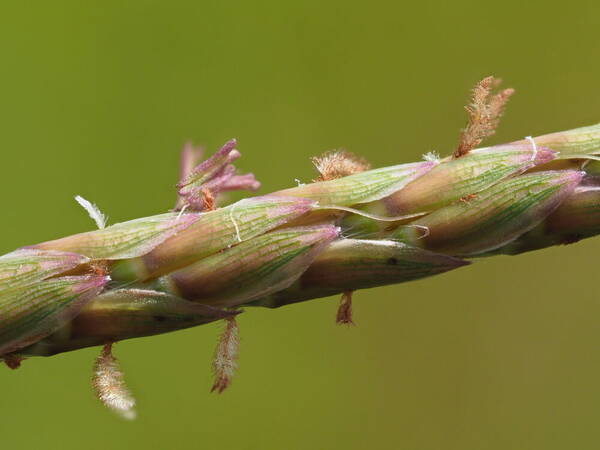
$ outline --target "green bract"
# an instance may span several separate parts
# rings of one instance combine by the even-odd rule
[[[253,306],[279,307],[287,304],[341,293],[345,291],[363,289],[394,283],[399,283],[423,278],[442,273],[469,264],[469,262],[458,258],[432,252],[398,242],[386,240],[371,240],[346,239],[336,241],[323,251],[297,281],[289,287],[250,303]]]
[[[475,150],[467,155],[457,159],[450,159],[437,166],[428,173],[411,183],[404,189],[397,191],[386,199],[385,203],[391,215],[407,214],[421,212],[429,212],[447,205],[465,196],[478,193],[511,176],[517,175],[537,165],[551,161],[555,157],[555,153],[547,149],[534,150],[531,144],[515,146],[501,146]]]
[[[27,285],[21,285],[5,288],[0,293],[0,309],[2,313],[0,317],[0,356],[13,352],[36,342],[57,330],[76,317],[86,303],[100,292],[108,280],[105,276],[88,275],[86,276],[70,276],[43,280]]]
[[[180,215],[176,213],[167,213],[116,224],[105,228],[38,244],[32,247],[37,249],[66,251],[79,253],[93,259],[104,259],[113,260],[133,258],[146,254],[161,243],[198,220],[198,214]]]
[[[79,254],[73,253],[48,250],[26,249],[20,249],[0,257],[0,291],[17,288],[20,286],[26,286],[49,277],[63,273],[73,269],[78,266],[89,262],[89,258]]]
[[[426,216],[411,223],[420,227],[401,227],[392,235],[396,238],[433,251],[458,256],[472,256],[499,248],[533,228],[559,206],[561,202],[571,194],[583,177],[583,172],[571,171],[549,171],[529,174],[504,181],[480,193],[475,197],[467,201],[461,201],[437,210]],[[429,230],[423,235],[423,229]]]
[[[166,293],[143,289],[115,289],[102,293],[84,306],[76,317],[51,335],[20,352],[24,355],[46,356],[85,347],[101,345],[134,337],[148,336],[199,325],[233,316],[237,313],[225,311],[201,304],[188,301]]]
[[[177,295],[210,305],[227,306],[236,306],[278,291],[287,287],[292,283],[306,270],[316,257],[339,233],[339,228],[329,225],[323,226],[288,228],[271,232],[252,239],[165,276],[158,281],[157,287],[167,290]]]
[[[245,199],[224,208],[200,214],[191,214],[191,225],[175,235],[161,245],[156,246],[138,258],[131,258],[117,263],[113,271],[113,276],[116,280],[127,281],[136,280],[141,281],[150,279],[188,265],[217,252],[259,235],[301,216],[314,208],[316,202],[305,199],[271,196],[265,196],[249,199]],[[185,213],[181,218],[186,218]]]
[[[600,124],[584,127],[571,130],[553,133],[533,138],[533,142],[538,146],[550,148],[559,152],[558,159],[573,159],[577,158],[594,159],[600,157]],[[530,141],[526,140],[521,140],[512,144],[526,145]]]
[[[275,195],[280,195],[307,198],[317,201],[323,206],[349,206],[371,202],[385,198],[401,189],[409,183],[432,169],[437,164],[433,162],[421,162],[419,163],[406,164],[371,170],[334,180],[316,182],[276,192]]]

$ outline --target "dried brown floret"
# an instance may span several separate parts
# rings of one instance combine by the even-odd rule
[[[514,92],[514,89],[505,89],[496,94],[492,94],[493,89],[498,87],[502,80],[489,76],[480,81],[472,90],[471,101],[465,108],[469,116],[469,120],[467,125],[462,132],[459,144],[453,155],[456,158],[466,155],[473,149],[480,145],[483,140],[494,134],[507,102]]]
[[[7,354],[9,355],[4,355],[3,358],[5,363],[10,369],[14,370],[18,369],[21,365],[22,361],[26,358],[24,358],[16,354]]]
[[[235,317],[225,319],[226,326],[219,340],[215,353],[213,364],[213,368],[215,375],[214,383],[210,391],[221,393],[231,384],[237,365],[237,361],[239,346],[239,329]]]
[[[201,190],[203,197],[204,204],[204,208],[203,211],[212,211],[216,209],[216,201],[214,196],[210,190],[205,188]]]
[[[357,173],[366,171],[370,169],[370,165],[367,160],[344,150],[335,150],[324,153],[320,156],[311,158],[313,164],[321,175],[313,181],[324,181],[336,179]]]
[[[134,408],[135,404],[135,400],[129,391],[124,381],[124,377],[117,359],[112,355],[112,342],[104,346],[100,355],[97,359],[94,367],[93,386],[97,396],[104,405],[116,412],[124,418],[129,419],[134,419],[136,415]]]
[[[352,314],[352,297],[353,291],[345,291],[342,295],[339,307],[337,312],[336,319],[336,323],[339,324],[354,325]]]

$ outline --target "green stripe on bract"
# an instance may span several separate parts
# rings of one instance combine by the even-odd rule
[[[147,253],[173,235],[186,228],[198,219],[198,214],[186,214],[179,217],[177,213],[168,213],[160,215],[152,216],[116,224],[103,229],[78,234],[32,246],[32,248],[51,250],[59,250],[79,253],[94,259],[107,259],[112,260],[138,257]]]
[[[546,231],[551,234],[556,234],[564,236],[585,237],[594,235],[600,233],[600,186],[582,186],[577,188],[573,194],[566,199],[554,213],[550,215],[546,221]]]
[[[341,293],[350,290],[358,290],[419,279],[448,271],[468,264],[468,262],[454,257],[435,253],[401,243],[383,240],[367,240],[343,239],[333,243],[321,253],[301,278],[288,288],[250,303],[251,306],[279,307],[287,304]]]
[[[51,335],[31,346],[18,352],[22,355],[30,355],[47,356],[86,347],[102,345],[108,342],[118,341],[131,338],[154,335],[207,323],[235,315],[236,313],[213,308],[199,303],[194,303],[166,293],[141,289],[116,289],[101,294],[86,304],[78,315],[69,323]]]
[[[559,152],[558,159],[584,158],[592,156],[600,156],[600,123],[594,125],[561,132],[551,133],[533,138],[536,145],[546,147]],[[525,140],[514,142],[514,144],[524,145],[529,141]]]
[[[462,157],[445,161],[423,176],[409,184],[403,189],[392,195],[384,201],[390,215],[394,215],[433,211],[465,196],[477,193],[492,186],[502,180],[520,173],[536,165],[550,161],[554,158],[554,153],[544,149],[536,150],[530,144],[517,146],[500,146],[475,150]]]
[[[26,249],[20,249],[0,257],[0,291],[33,283],[40,280],[66,272],[82,264],[89,262],[89,258],[78,254],[67,252]]]
[[[295,281],[307,268],[318,254],[338,235],[339,230],[333,226],[317,226],[282,229],[254,238],[160,279],[159,284],[185,298],[212,305],[227,306],[235,306],[269,294],[285,288]]]
[[[514,241],[496,250],[492,254],[518,254],[555,245],[574,243],[581,239],[600,233],[600,186],[580,186],[551,214],[540,224]]]
[[[459,202],[436,211],[411,223],[429,229],[429,235],[423,236],[422,230],[406,227],[398,229],[393,235],[397,238],[430,250],[451,255],[470,256],[490,251],[506,244],[534,227],[550,214],[573,190],[582,178],[583,173],[574,171],[552,171],[550,172],[539,172],[510,179],[482,192],[470,201]]]
[[[86,302],[99,293],[108,280],[102,276],[91,275],[83,276],[56,278],[38,282],[26,288],[18,288],[8,289],[0,293],[0,309],[2,313],[0,317],[0,356],[9,353],[36,342],[55,331],[69,321],[79,312]]]
[[[141,258],[118,262],[111,274],[115,280],[121,281],[150,279],[188,265],[200,259],[259,235],[299,217],[314,208],[315,202],[311,200],[286,197],[264,196],[240,201],[230,206],[202,214],[194,224]]]
[[[316,182],[276,192],[274,195],[292,196],[312,199],[318,201],[321,206],[350,206],[379,200],[392,194],[405,186],[410,182],[432,169],[436,163],[432,162],[422,162],[394,166],[371,170],[333,180]]]

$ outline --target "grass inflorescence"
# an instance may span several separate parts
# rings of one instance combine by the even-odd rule
[[[99,229],[33,245],[0,257],[0,356],[10,368],[17,368],[25,357],[50,355],[92,346],[104,347],[94,367],[94,387],[100,400],[123,416],[131,419],[135,402],[125,386],[123,376],[111,349],[114,341],[163,333],[224,319],[226,325],[215,351],[213,391],[222,392],[230,385],[237,365],[239,330],[235,317],[246,306],[278,307],[341,293],[336,323],[353,326],[352,302],[357,290],[420,279],[468,265],[473,258],[502,254],[514,255],[555,245],[570,244],[600,232],[600,125],[518,140],[504,145],[476,149],[484,139],[493,134],[513,89],[505,89],[493,94],[500,80],[489,76],[475,86],[467,109],[468,122],[451,157],[426,156],[424,161],[373,169],[365,159],[339,149],[312,159],[318,173],[312,183],[223,205],[223,192],[240,189],[254,191],[261,186],[252,174],[238,174],[232,163],[240,156],[234,139],[204,162],[201,149],[186,143],[183,152],[177,202],[173,211],[105,227],[105,217],[94,204],[78,196],[77,200],[97,223]]]

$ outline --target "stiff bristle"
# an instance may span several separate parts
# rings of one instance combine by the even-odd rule
[[[336,179],[357,173],[363,172],[370,169],[370,164],[364,159],[344,150],[329,151],[320,156],[311,158],[312,163],[314,164],[320,175],[315,181],[324,181]]]
[[[220,337],[215,353],[213,364],[213,368],[215,376],[211,392],[222,393],[231,383],[237,367],[237,362],[239,347],[239,330],[235,317],[225,319],[226,326]]]
[[[96,361],[94,366],[93,387],[99,400],[110,409],[114,411],[122,417],[129,420],[135,419],[136,415],[134,408],[135,404],[135,400],[127,388],[124,381],[124,377],[117,360],[112,353],[112,344],[106,344]]]
[[[453,155],[456,158],[466,155],[473,149],[480,145],[483,140],[494,134],[509,98],[513,95],[514,89],[505,89],[492,96],[493,89],[499,86],[501,80],[492,76],[489,76],[480,81],[472,90],[471,101],[465,108],[469,116],[469,121],[462,133],[459,144]]]

